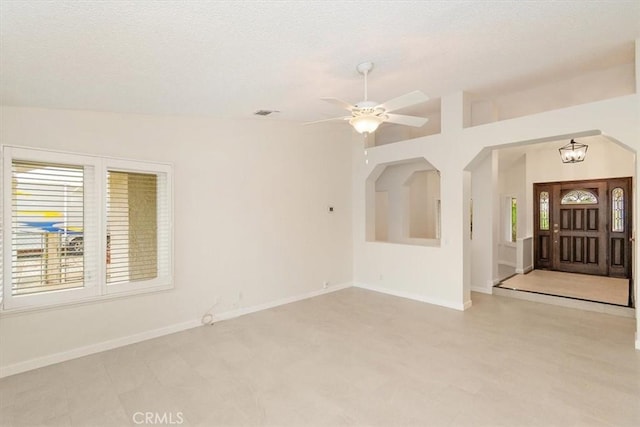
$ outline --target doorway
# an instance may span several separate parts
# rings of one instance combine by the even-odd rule
[[[536,269],[624,278],[631,278],[631,187],[632,181],[630,177],[595,180],[538,183],[534,184],[534,265]]]

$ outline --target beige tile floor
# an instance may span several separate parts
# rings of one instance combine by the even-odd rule
[[[462,312],[355,288],[342,291],[179,333],[21,374],[0,380],[1,426],[133,426],[136,412],[162,413],[185,426],[604,426],[640,426],[640,353],[633,347],[636,320],[484,294],[473,294],[473,308]]]
[[[626,306],[628,304],[629,286],[629,279],[624,279],[553,271],[543,270],[535,270],[525,274],[518,274],[506,280],[498,286],[505,288],[530,291],[553,295],[563,296]]]

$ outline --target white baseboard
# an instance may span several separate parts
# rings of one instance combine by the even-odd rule
[[[525,274],[533,270],[533,266],[529,266],[523,269],[516,268],[515,272],[518,274]]]
[[[418,301],[463,311],[465,310],[465,303],[458,303],[446,300],[435,298],[427,297],[423,295],[402,291],[400,291],[362,283],[354,283],[353,286],[356,287],[369,290],[386,294]]]
[[[0,367],[0,378],[20,373],[58,363],[85,356],[151,339],[197,327],[202,324],[198,319],[148,331],[81,347],[70,350],[36,358],[3,367]]]
[[[256,312],[283,305],[310,298],[352,287],[352,283],[343,283],[345,284],[334,285],[327,288],[314,291],[305,294],[284,298],[270,302],[253,306],[241,308],[220,313],[214,314],[214,322],[229,319]]]
[[[466,310],[472,307],[472,302],[473,301],[469,300],[465,302],[464,302],[463,306],[464,308],[462,309]]]
[[[202,325],[200,319],[167,326],[148,331],[73,349],[5,366],[0,368],[0,378],[1,378],[58,363],[132,344],[197,327]],[[233,318],[247,314],[306,299],[351,287],[352,283],[345,283],[291,297],[280,299],[272,302],[225,312],[214,315],[214,322]]]
[[[472,292],[478,292],[480,293],[492,295],[493,293],[493,287],[481,287],[471,286],[471,288],[470,288]]]
[[[516,263],[511,261],[503,260],[499,260],[498,263],[500,265],[504,265],[509,267],[516,268]]]

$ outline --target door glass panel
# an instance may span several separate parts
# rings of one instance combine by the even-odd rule
[[[588,190],[572,190],[567,193],[563,196],[561,200],[561,204],[597,204],[598,202],[596,195],[592,192]]]
[[[624,192],[622,188],[617,187],[612,190],[612,232],[624,232]]]
[[[549,192],[545,191],[541,191],[539,197],[539,209],[540,213],[539,218],[540,218],[540,222],[539,226],[540,230],[549,230]]]

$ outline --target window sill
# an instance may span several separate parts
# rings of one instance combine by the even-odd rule
[[[174,284],[168,284],[132,291],[115,293],[92,297],[78,299],[76,300],[52,304],[25,307],[7,308],[0,309],[0,318],[11,317],[17,315],[50,311],[104,302],[130,297],[140,296],[166,292],[174,289]]]

